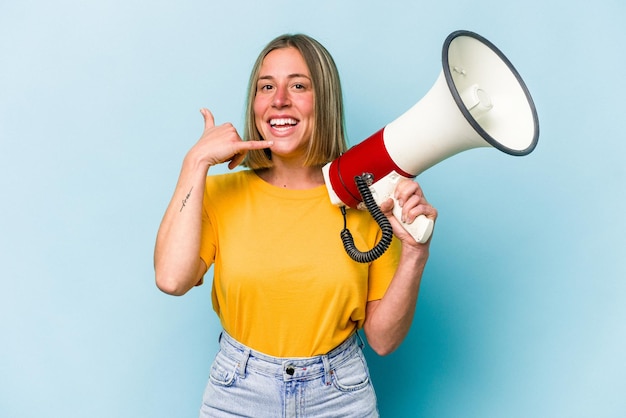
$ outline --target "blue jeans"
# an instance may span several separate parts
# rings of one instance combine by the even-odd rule
[[[220,338],[220,349],[212,365],[200,412],[200,418],[239,417],[330,417],[334,418],[345,417],[363,418],[378,417],[376,398],[362,350],[363,342],[356,333],[326,355],[307,358],[276,358],[250,349],[223,332]]]

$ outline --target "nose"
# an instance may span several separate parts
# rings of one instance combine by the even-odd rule
[[[290,105],[290,101],[289,96],[287,88],[288,87],[280,86],[276,88],[274,96],[272,101],[272,105],[276,108],[283,108]]]

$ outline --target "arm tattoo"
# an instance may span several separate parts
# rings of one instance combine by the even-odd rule
[[[188,200],[190,196],[193,189],[193,187],[192,187],[189,192],[186,196],[185,199],[182,200],[182,205],[180,211],[181,213],[184,207],[185,207]]]

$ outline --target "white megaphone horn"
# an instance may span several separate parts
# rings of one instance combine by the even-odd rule
[[[354,179],[365,175],[373,198],[378,205],[392,196],[397,182],[403,178],[413,178],[439,162],[462,151],[480,147],[493,147],[511,155],[522,156],[531,152],[536,146],[539,134],[539,127],[536,109],[527,87],[514,67],[499,49],[480,35],[469,31],[455,31],[446,38],[442,51],[442,70],[436,82],[424,97],[404,114],[324,167],[323,175],[333,205],[363,209],[364,197]],[[418,242],[426,242],[432,233],[433,221],[421,215],[412,224],[402,224]],[[394,216],[400,221],[401,210],[395,201]]]

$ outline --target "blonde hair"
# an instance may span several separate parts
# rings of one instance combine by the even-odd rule
[[[342,94],[338,70],[332,57],[325,47],[313,38],[303,34],[285,34],[274,39],[261,51],[253,67],[249,81],[245,119],[244,140],[263,140],[255,124],[255,117],[253,108],[257,83],[261,66],[265,57],[273,50],[292,47],[298,50],[302,56],[310,72],[313,86],[315,102],[312,138],[309,142],[304,164],[308,166],[318,166],[323,165],[335,159],[348,149],[345,132]],[[254,170],[272,166],[271,153],[266,150],[254,150],[248,152],[242,164]]]

